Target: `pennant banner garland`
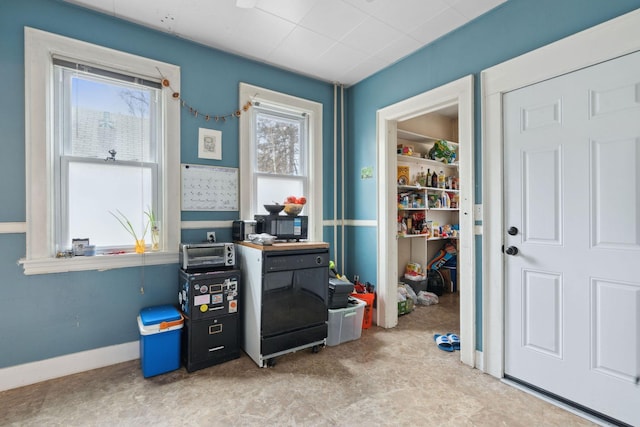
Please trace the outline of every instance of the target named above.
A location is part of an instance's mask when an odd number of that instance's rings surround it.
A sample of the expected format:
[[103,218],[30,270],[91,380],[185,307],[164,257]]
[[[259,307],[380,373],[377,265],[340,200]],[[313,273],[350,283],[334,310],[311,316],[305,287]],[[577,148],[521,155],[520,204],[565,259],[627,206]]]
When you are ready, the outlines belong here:
[[180,93],[173,90],[168,79],[167,79],[160,73],[162,80],[162,86],[171,90],[173,98],[180,101],[182,107],[187,108],[192,115],[196,118],[200,117],[207,121],[212,120],[226,122],[227,118],[239,118],[243,112],[247,112],[250,108],[253,102],[249,101],[246,103],[239,109],[232,113],[221,115],[215,115],[203,113],[190,105],[180,96]]

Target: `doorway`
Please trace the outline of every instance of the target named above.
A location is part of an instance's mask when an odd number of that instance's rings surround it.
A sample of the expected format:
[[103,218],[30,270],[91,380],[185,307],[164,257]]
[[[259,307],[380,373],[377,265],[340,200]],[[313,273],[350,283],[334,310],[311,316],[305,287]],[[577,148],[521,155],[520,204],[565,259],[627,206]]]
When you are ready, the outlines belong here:
[[377,269],[378,287],[376,321],[379,326],[390,328],[397,325],[397,284],[399,276],[397,260],[398,258],[396,205],[397,189],[397,140],[398,122],[406,121],[416,117],[446,109],[457,108],[459,147],[459,180],[460,184],[459,205],[459,220],[460,230],[458,264],[462,266],[458,275],[458,287],[460,294],[460,316],[461,362],[475,367],[475,279],[475,244],[473,210],[473,163],[473,76],[467,76],[463,78],[379,110],[377,114],[377,124],[378,180],[377,184],[378,228]]
[[636,261],[640,253],[640,214],[637,201],[640,197],[636,175],[640,165],[640,104],[635,93],[640,82],[640,51],[513,91],[503,96],[504,114],[505,223],[509,229],[505,239],[505,321],[505,375],[594,410],[633,424],[640,423],[636,406],[640,393],[635,383],[640,371],[640,326],[636,320],[640,309],[640,269]]
[[[509,92],[614,59],[640,50],[640,10],[637,10],[486,70],[482,73],[483,111],[483,204],[491,204],[493,209],[484,216],[483,263],[483,315],[484,359],[486,371],[492,375],[501,378],[505,375],[505,300],[506,294],[505,257],[502,253],[502,245],[508,243],[505,219],[505,200],[503,190],[505,167],[503,131],[504,127],[504,96]],[[551,275],[530,277],[548,279]],[[613,412],[608,410],[599,409],[600,412]],[[547,284],[551,285],[553,280],[546,280]],[[595,302],[600,295],[594,294]],[[592,341],[592,350],[597,347]],[[602,284],[595,283],[596,288]],[[579,386],[577,381],[573,386]]]

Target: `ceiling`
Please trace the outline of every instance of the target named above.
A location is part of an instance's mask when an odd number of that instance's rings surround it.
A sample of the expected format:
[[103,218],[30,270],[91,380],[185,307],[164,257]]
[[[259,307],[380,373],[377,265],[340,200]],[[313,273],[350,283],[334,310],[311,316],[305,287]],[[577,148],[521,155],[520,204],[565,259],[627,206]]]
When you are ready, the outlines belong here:
[[325,81],[350,86],[407,56],[445,34],[461,26],[507,0],[64,0],[70,3],[89,8],[215,48]]

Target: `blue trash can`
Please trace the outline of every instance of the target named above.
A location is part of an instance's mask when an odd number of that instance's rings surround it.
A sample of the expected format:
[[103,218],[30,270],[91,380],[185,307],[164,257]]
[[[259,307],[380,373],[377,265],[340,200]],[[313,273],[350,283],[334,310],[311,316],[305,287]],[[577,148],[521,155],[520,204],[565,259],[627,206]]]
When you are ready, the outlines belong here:
[[140,334],[140,356],[142,373],[145,378],[180,369],[181,330],[184,323],[184,319],[180,311],[170,305],[143,308],[137,318]]

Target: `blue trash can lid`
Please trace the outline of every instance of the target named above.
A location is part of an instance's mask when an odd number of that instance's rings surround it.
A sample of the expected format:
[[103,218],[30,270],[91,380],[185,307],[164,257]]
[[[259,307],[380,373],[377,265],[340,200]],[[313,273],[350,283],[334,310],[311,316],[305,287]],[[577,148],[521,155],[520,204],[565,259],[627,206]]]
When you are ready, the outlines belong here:
[[174,306],[170,305],[164,305],[162,306],[148,307],[141,310],[140,315],[141,320],[143,325],[148,326],[148,325],[157,324],[166,321],[173,321],[181,319],[181,314]]

